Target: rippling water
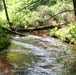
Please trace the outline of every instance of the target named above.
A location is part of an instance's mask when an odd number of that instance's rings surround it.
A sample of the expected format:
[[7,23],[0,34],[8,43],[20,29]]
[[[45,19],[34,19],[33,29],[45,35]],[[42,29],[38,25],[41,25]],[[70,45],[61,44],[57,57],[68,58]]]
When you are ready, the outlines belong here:
[[[75,53],[74,55],[70,49],[69,49],[67,44],[62,43],[60,40],[52,38],[53,37],[42,37],[31,35],[27,35],[29,36],[21,37],[17,36],[11,38],[13,38],[11,42],[12,42],[10,46],[7,49],[0,53],[0,75],[69,75],[73,69],[73,67],[75,71],[76,69],[76,66],[75,68],[73,66],[73,65],[75,62]],[[76,75],[74,71],[74,74],[72,74],[71,75],[75,75]],[[73,73],[73,72],[73,71],[72,72]]]

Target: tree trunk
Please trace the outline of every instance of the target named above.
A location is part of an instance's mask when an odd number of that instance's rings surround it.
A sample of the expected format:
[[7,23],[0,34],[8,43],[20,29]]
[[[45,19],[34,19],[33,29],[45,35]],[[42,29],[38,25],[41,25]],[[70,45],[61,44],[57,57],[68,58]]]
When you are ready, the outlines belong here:
[[73,3],[75,15],[75,22],[76,20],[76,0],[73,0]]
[[5,0],[3,0],[3,3],[5,11],[7,21],[11,29],[11,24],[9,18],[7,9]]

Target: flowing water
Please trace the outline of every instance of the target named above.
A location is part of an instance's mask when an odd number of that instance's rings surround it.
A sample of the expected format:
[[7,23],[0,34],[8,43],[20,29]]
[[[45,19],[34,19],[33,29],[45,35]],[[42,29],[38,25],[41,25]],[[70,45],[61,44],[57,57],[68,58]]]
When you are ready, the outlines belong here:
[[27,35],[29,36],[22,37],[16,36],[11,38],[14,38],[11,41],[11,45],[5,50],[0,53],[0,75],[76,75],[76,71],[75,73],[76,68],[75,63],[76,65],[76,60],[75,60],[76,58],[74,53],[69,49],[67,44],[61,42],[60,40],[52,38],[53,37],[42,37],[31,35]]

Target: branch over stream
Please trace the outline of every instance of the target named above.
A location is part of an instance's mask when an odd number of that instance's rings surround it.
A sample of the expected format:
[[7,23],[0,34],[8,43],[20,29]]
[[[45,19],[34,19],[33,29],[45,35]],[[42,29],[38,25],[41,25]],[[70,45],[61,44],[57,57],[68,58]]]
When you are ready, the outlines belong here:
[[62,26],[68,24],[67,23],[63,24],[56,26],[52,25],[44,26],[33,27],[27,28],[19,28],[18,30],[14,30],[3,27],[1,27],[9,33],[22,36],[27,36],[27,34],[23,34],[22,32],[30,32],[28,33],[35,31],[45,30],[50,29],[57,27],[58,29],[62,27]]
[[52,29],[56,27],[59,29],[60,28],[64,25],[68,24],[69,23],[66,23],[58,25],[53,25],[41,26],[36,27],[24,28],[20,28],[16,31],[19,32],[30,32],[43,30]]

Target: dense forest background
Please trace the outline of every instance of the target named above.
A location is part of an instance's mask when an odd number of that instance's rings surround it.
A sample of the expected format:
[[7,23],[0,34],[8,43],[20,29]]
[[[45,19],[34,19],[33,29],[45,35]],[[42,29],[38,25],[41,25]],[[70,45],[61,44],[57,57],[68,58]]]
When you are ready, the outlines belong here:
[[[8,1],[3,0],[4,1],[5,1],[8,14],[9,19],[12,24],[10,25],[15,28],[17,26],[20,24],[27,27],[29,25],[36,25],[34,26],[43,25],[48,25],[48,23],[46,23],[42,24],[42,21],[43,23],[46,19],[48,21],[49,18],[50,20],[49,24],[53,24],[54,25],[58,23],[63,23],[65,21],[70,22],[70,20],[72,21],[74,20],[73,15],[70,15],[72,12],[70,11],[71,13],[68,12],[69,10],[73,10],[73,4],[72,0],[65,0],[67,1],[63,0],[43,0],[45,1],[41,0],[37,1],[38,0],[28,0],[30,1],[26,0],[21,0],[23,1],[17,0],[11,0],[13,1],[6,0]],[[5,11],[3,6],[3,2],[0,0],[0,22],[1,20],[0,24],[3,25],[7,26],[8,28],[8,25],[6,19]]]
[[5,30],[11,29],[11,30],[16,32],[20,30],[19,29],[23,28],[28,30],[31,31],[33,31],[29,29],[30,28],[37,28],[35,29],[34,30],[38,30],[41,28],[36,29],[38,28],[37,27],[43,26],[42,30],[43,29],[49,28],[51,29],[50,31],[50,35],[52,36],[56,36],[62,40],[68,42],[72,43],[76,43],[76,34],[75,36],[76,30],[75,31],[76,26],[75,19],[76,12],[75,8],[76,8],[75,4],[75,0],[10,0],[12,1],[8,0],[0,0],[0,26],[7,28],[9,28]]

